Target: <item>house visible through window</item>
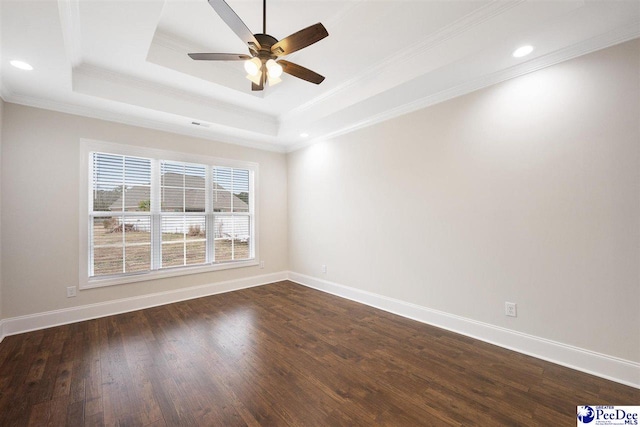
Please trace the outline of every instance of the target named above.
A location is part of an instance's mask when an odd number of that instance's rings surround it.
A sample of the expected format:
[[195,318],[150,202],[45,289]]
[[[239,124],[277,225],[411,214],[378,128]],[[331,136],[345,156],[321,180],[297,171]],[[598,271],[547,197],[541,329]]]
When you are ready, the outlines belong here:
[[254,259],[254,224],[255,218],[253,204],[254,172],[252,168],[240,168],[116,154],[90,151],[89,182],[91,193],[89,202],[88,259],[88,280],[163,271],[188,267],[220,266]]

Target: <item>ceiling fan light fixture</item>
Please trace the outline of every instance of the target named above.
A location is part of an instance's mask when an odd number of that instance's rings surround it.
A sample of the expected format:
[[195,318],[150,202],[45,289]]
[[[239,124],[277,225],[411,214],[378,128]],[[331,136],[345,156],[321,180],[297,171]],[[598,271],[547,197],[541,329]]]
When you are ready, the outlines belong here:
[[279,58],[282,56],[289,55],[313,44],[325,38],[329,35],[325,27],[320,23],[316,23],[279,40],[266,32],[266,0],[263,0],[263,28],[262,33],[253,34],[242,20],[224,0],[206,0],[224,22],[248,47],[250,55],[225,53],[187,53],[192,60],[221,61],[244,61],[244,68],[248,74],[247,78],[253,82],[251,91],[263,91],[267,82],[272,86],[281,82],[280,76],[285,73],[314,84],[320,84],[325,78],[320,74],[296,64]]
[[283,70],[282,66],[272,59],[269,59],[265,64],[267,69],[268,75],[268,77],[274,79],[278,79],[282,74]]
[[283,81],[278,77],[272,77],[268,72],[267,77],[269,86],[274,86]]
[[262,73],[260,72],[254,75],[248,74],[247,74],[246,78],[254,83],[254,84],[259,85],[261,84],[262,77]]
[[245,70],[249,75],[253,76],[257,76],[260,74],[260,70],[262,66],[262,64],[259,58],[255,57],[251,59],[244,62],[244,66]]

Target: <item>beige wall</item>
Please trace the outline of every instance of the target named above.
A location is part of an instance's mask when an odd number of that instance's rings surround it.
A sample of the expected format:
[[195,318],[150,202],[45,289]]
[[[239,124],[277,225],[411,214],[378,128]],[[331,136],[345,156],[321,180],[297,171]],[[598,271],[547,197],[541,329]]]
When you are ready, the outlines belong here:
[[[323,278],[337,283],[633,361],[640,362],[640,160],[640,42],[634,41],[551,67],[433,107],[292,153],[288,156],[0,102],[0,162],[1,226],[0,319],[286,270]],[[65,287],[77,284],[78,269],[79,177],[79,138],[94,139],[250,161],[260,163],[260,256],[267,263],[264,270],[252,267],[80,291],[76,298],[65,298]],[[503,316],[503,301],[518,302],[519,318]],[[329,267],[326,276],[320,273],[322,263]]]
[[[2,313],[5,318],[204,284],[287,270],[287,233],[286,160],[285,154],[268,152],[92,119],[5,103],[2,148],[2,262],[3,268]],[[76,298],[66,298],[66,286],[78,285],[79,196],[80,138],[85,138],[255,162],[259,163],[259,219],[260,255],[266,268],[249,267],[80,291]]]
[[[637,362],[640,362],[640,42],[636,40],[529,74],[450,101],[291,153],[288,158],[289,236],[289,270],[434,309]],[[517,302],[519,317],[507,319],[504,315],[504,301]],[[327,274],[321,274],[321,264],[327,264]]]

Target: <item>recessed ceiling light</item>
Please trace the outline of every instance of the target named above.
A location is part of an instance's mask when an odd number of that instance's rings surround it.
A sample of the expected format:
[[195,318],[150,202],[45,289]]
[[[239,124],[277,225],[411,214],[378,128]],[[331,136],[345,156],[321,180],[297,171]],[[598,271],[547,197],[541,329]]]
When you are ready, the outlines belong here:
[[13,66],[19,69],[28,71],[33,70],[33,67],[29,64],[23,61],[17,60],[11,60],[10,63]]
[[301,132],[300,137],[306,138],[310,135],[307,133],[302,133]]
[[520,47],[513,52],[512,56],[518,58],[523,57],[529,54],[534,50],[533,46],[529,45],[525,45]]

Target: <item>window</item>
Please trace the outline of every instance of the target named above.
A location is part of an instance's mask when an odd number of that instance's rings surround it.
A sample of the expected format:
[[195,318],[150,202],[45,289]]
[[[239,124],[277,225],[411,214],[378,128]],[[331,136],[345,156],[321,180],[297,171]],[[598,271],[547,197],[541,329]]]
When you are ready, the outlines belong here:
[[90,235],[91,261],[90,276],[102,276],[151,270],[151,216],[143,201],[150,201],[151,177],[151,160],[103,153],[91,153],[92,183],[92,206]]
[[81,268],[81,288],[100,286],[219,269],[256,265],[255,198],[255,176],[258,168],[254,164],[155,150],[148,150],[114,144],[83,141],[83,165],[87,172],[85,183],[89,190],[87,200],[86,232],[81,231],[81,239],[86,238],[86,244],[81,244],[81,258],[85,257],[86,269]]

